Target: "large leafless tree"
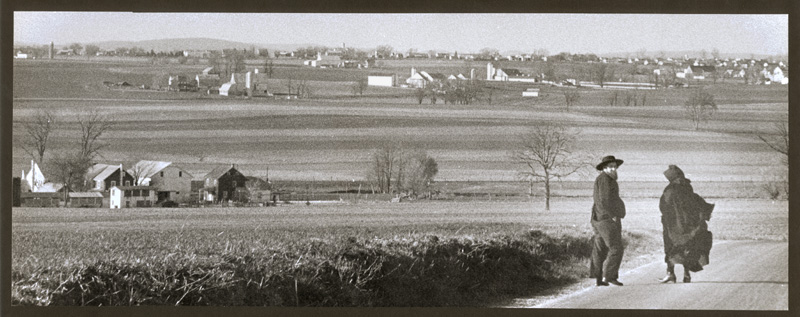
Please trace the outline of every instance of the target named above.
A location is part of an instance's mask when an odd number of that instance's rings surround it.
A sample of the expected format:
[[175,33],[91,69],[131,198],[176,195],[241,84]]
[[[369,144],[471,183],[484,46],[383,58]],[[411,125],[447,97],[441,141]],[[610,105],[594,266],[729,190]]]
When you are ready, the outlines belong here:
[[767,136],[763,135],[758,135],[759,139],[760,139],[772,149],[779,153],[784,154],[783,160],[784,164],[788,167],[789,161],[789,137],[788,124],[784,123],[776,123],[773,128],[772,135]]
[[80,134],[79,155],[92,164],[99,154],[100,150],[108,146],[100,141],[100,137],[111,128],[113,123],[108,116],[95,109],[94,109],[83,115],[78,118],[78,123],[80,130]]
[[593,75],[595,80],[601,87],[602,88],[608,75],[607,73],[608,69],[608,67],[607,63],[604,63],[600,62],[602,63],[597,63],[594,69]]
[[580,98],[580,94],[577,91],[573,90],[568,90],[564,93],[565,99],[566,110],[569,111],[570,107],[578,102]]
[[54,114],[48,110],[42,110],[35,115],[32,120],[24,123],[23,125],[25,132],[25,138],[23,139],[21,147],[36,161],[40,164],[44,164],[44,156],[47,149],[49,138],[54,128],[55,120]]
[[718,108],[714,99],[714,96],[710,93],[701,89],[695,89],[684,104],[685,116],[693,122],[695,130],[698,130],[700,123],[705,122],[712,118],[712,117]]
[[517,149],[511,152],[512,161],[525,165],[525,170],[519,173],[521,177],[529,181],[531,185],[531,195],[533,183],[538,180],[544,182],[545,190],[545,209],[550,211],[551,180],[564,178],[590,165],[582,155],[575,150],[575,142],[580,132],[559,124],[552,124],[534,127],[528,132],[518,136]]
[[57,183],[63,185],[64,191],[64,201],[68,201],[68,193],[74,190],[82,190],[85,185],[84,178],[92,163],[78,152],[70,152],[56,154],[48,160],[48,168],[51,179]]

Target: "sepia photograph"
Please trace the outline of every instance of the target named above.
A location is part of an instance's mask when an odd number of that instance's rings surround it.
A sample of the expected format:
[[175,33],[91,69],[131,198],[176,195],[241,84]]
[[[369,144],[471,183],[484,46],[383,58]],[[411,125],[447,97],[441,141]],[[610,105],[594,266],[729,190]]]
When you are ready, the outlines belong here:
[[397,13],[13,11],[12,81],[11,156],[11,198],[10,304],[16,307],[197,306],[231,307],[476,308],[545,311],[552,309],[789,311],[789,14],[531,13]]

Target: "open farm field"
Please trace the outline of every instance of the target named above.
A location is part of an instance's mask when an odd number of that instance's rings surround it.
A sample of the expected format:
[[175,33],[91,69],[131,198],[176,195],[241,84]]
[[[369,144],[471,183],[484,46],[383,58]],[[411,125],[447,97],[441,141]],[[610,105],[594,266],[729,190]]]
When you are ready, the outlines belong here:
[[[625,109],[611,108],[605,110],[621,115],[607,118],[603,114],[581,109],[569,112],[544,109],[516,109],[512,106],[490,109],[472,105],[466,109],[458,109],[457,105],[422,107],[415,105],[303,101],[299,102],[179,101],[144,102],[140,101],[17,101],[15,105],[15,134],[22,133],[19,124],[38,109],[57,109],[65,115],[59,117],[64,123],[53,138],[53,150],[66,149],[75,135],[75,128],[68,123],[85,107],[100,109],[114,116],[115,128],[106,134],[108,145],[104,156],[108,161],[129,163],[140,159],[169,160],[186,166],[191,173],[200,175],[214,164],[236,164],[249,174],[262,175],[268,167],[272,178],[300,177],[304,179],[362,179],[372,151],[388,142],[403,142],[409,146],[424,149],[438,160],[440,172],[438,179],[453,180],[513,181],[518,167],[508,158],[515,145],[514,135],[534,125],[560,121],[582,130],[576,148],[598,157],[610,152],[626,160],[625,176],[635,181],[657,181],[663,178],[660,174],[668,164],[679,163],[698,180],[737,181],[763,181],[769,173],[753,174],[748,162],[757,161],[779,163],[781,158],[746,129],[749,125],[711,122],[732,129],[735,133],[681,130],[669,127],[670,122],[681,129],[686,123],[662,110],[650,108],[633,109],[625,118]],[[769,112],[759,111],[750,126],[781,120],[780,111]],[[23,151],[15,150],[14,169],[21,169],[28,165]],[[647,123],[651,121],[661,121],[659,130]],[[590,180],[594,176],[586,175],[574,180]],[[636,116],[637,111],[651,116]]]
[[[204,244],[250,246],[271,246],[302,240],[345,238],[352,235],[361,238],[383,238],[396,236],[457,235],[485,238],[493,234],[529,229],[537,229],[556,236],[564,234],[592,235],[588,219],[591,208],[591,198],[564,198],[553,200],[550,211],[545,211],[542,204],[526,202],[457,202],[365,203],[326,205],[290,205],[255,208],[179,208],[175,209],[135,208],[122,210],[84,209],[13,208],[13,261],[15,268],[29,262],[51,265],[60,264],[46,261],[69,258],[73,261],[93,262],[97,260],[119,258],[123,249],[122,244],[138,245],[128,257],[145,257],[168,254],[176,249],[189,250]],[[709,201],[717,204],[708,228],[720,240],[755,239],[786,241],[788,237],[788,209],[786,201],[744,200],[721,199]],[[628,213],[623,223],[625,231],[660,236],[661,229],[658,199],[626,199]],[[80,254],[55,241],[64,237],[74,241],[77,249],[87,249],[93,245],[100,245],[104,252],[88,252]],[[104,235],[118,236],[118,239],[98,240]],[[243,240],[243,235],[258,238],[251,241]]]
[[[516,145],[515,136],[538,124],[560,123],[581,130],[575,149],[596,159],[611,153],[627,161],[620,174],[621,187],[628,181],[634,192],[651,198],[667,164],[679,164],[699,186],[714,189],[709,195],[720,197],[762,197],[763,185],[786,176],[780,156],[760,141],[755,134],[771,133],[772,124],[788,120],[788,87],[721,84],[706,87],[714,92],[721,110],[697,132],[683,116],[682,102],[692,88],[648,91],[646,106],[608,106],[607,99],[612,91],[581,89],[582,99],[568,110],[564,108],[563,87],[543,87],[541,99],[523,99],[518,93],[528,85],[491,83],[495,91],[491,105],[485,101],[467,105],[417,103],[411,90],[369,87],[363,97],[351,97],[352,81],[368,72],[359,70],[276,67],[275,86],[287,85],[289,73],[294,83],[305,79],[318,93],[308,100],[230,99],[221,97],[197,99],[198,94],[156,93],[166,97],[148,97],[146,93],[107,91],[95,94],[87,85],[101,85],[103,80],[130,80],[128,76],[147,78],[162,71],[163,65],[55,61],[15,61],[13,172],[29,168],[30,160],[18,145],[23,132],[21,125],[39,110],[48,109],[57,112],[57,127],[49,149],[55,152],[71,149],[78,132],[74,124],[80,114],[93,108],[109,115],[115,127],[104,135],[103,162],[113,164],[128,164],[140,160],[172,161],[186,168],[196,179],[215,166],[235,164],[247,175],[264,177],[268,168],[271,180],[300,181],[363,181],[372,151],[391,141],[427,151],[440,165],[436,182],[451,183],[478,181],[517,184],[521,166],[508,158]],[[564,179],[575,184],[589,184],[595,173],[589,170]],[[556,195],[580,196],[586,185],[560,188],[556,182]],[[178,70],[201,71],[202,65],[168,65]],[[432,61],[443,67],[459,66],[449,61]],[[510,194],[527,194],[527,186],[514,186],[520,190]],[[752,162],[762,162],[754,169]]]

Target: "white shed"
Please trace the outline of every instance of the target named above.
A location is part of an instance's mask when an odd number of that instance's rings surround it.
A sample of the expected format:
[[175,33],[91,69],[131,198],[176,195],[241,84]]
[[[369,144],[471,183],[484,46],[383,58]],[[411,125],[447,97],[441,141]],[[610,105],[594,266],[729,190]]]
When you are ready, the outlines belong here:
[[374,73],[368,75],[368,86],[377,86],[394,87],[396,84],[396,75],[387,73]]
[[525,97],[538,97],[539,95],[539,89],[537,88],[529,88],[522,92],[522,96]]
[[156,201],[156,196],[152,187],[148,186],[114,186],[110,189],[109,196],[109,207],[112,209],[116,209],[134,207],[151,207]]

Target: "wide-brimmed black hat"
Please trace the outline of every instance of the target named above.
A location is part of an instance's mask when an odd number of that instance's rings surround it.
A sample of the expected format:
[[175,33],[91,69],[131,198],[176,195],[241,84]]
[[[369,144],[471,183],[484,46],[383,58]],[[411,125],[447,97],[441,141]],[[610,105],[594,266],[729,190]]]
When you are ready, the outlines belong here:
[[617,162],[616,163],[618,167],[623,164],[624,161],[620,159],[616,159],[613,155],[609,155],[602,158],[602,161],[596,167],[597,170],[603,170],[606,164],[613,162]]

